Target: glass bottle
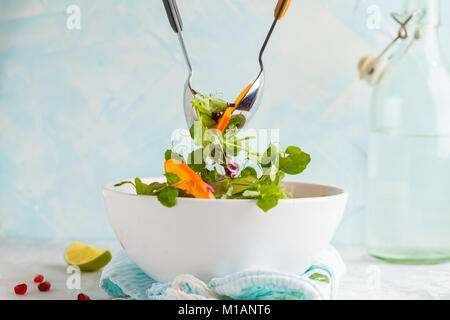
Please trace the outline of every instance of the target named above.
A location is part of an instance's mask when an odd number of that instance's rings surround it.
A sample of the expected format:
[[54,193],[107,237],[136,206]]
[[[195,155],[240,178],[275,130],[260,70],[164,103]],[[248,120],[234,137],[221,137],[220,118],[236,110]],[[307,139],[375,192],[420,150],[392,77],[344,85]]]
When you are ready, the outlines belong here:
[[419,19],[408,27],[410,37],[401,43],[397,56],[391,61],[391,65],[375,88],[372,96],[371,119],[371,129],[369,147],[369,205],[367,221],[367,246],[369,254],[375,257],[392,262],[410,264],[421,264],[438,263],[450,260],[450,76],[441,54],[438,34],[440,21],[440,0],[408,0],[407,11],[420,10]]

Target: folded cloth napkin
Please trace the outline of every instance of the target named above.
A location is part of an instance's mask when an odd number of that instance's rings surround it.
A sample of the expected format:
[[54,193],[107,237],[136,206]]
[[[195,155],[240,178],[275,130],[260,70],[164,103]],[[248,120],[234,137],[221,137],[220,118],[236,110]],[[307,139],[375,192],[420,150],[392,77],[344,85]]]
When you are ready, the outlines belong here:
[[117,298],[144,300],[197,300],[214,299],[257,300],[313,300],[334,299],[340,278],[345,271],[345,266],[339,254],[334,247],[330,246],[315,257],[312,267],[301,274],[291,274],[272,271],[256,270],[240,272],[221,278],[214,278],[207,284],[191,275],[180,275],[172,281],[162,283],[154,280],[143,272],[128,256],[123,250],[115,256],[102,273],[100,284],[101,288],[112,297]]

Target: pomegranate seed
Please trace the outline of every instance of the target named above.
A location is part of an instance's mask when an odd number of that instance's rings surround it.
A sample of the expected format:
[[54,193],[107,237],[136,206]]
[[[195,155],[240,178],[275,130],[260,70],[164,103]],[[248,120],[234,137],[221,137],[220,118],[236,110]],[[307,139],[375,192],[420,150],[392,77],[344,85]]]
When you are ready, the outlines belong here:
[[221,112],[215,112],[217,113],[213,113],[212,117],[215,122],[216,120],[216,122],[221,118],[222,114]]
[[39,291],[44,292],[46,292],[50,290],[51,286],[50,282],[46,282],[48,281],[44,282],[43,282],[38,285],[38,287]]
[[78,300],[91,300],[89,296],[85,294],[81,293],[78,295],[77,301]]
[[14,287],[14,292],[15,290],[16,295],[25,295],[27,291],[27,285],[25,284],[19,284]]
[[44,278],[44,276],[40,274],[39,274],[35,276],[34,281],[35,283],[39,283],[43,282]]

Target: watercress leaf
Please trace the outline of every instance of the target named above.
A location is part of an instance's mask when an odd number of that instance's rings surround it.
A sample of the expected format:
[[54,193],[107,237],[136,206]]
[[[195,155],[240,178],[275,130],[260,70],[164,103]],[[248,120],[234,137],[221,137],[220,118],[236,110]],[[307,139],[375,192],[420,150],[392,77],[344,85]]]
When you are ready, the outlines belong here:
[[149,187],[153,195],[158,193],[164,188],[168,186],[167,183],[162,183],[154,182],[150,184]]
[[272,184],[273,182],[270,177],[271,176],[266,175],[262,175],[258,180],[258,183],[260,186],[265,185]]
[[221,112],[225,111],[228,106],[228,103],[222,99],[218,98],[215,96],[213,96],[210,100],[209,105],[210,109],[213,113],[217,112]]
[[178,189],[178,197],[187,198],[196,198],[193,195],[189,194],[184,190]]
[[135,181],[136,192],[138,195],[142,195],[146,194],[144,192],[144,188],[145,190],[144,184],[141,180],[140,178],[136,178]]
[[200,118],[203,125],[207,128],[211,128],[215,127],[217,123],[212,117],[210,114],[202,113],[200,113]]
[[219,172],[216,169],[212,170],[208,170],[207,168],[203,168],[200,172],[203,180],[214,186],[217,180],[220,176]]
[[240,177],[244,178],[247,177],[252,177],[257,178],[257,171],[252,167],[247,167],[243,169],[240,174]]
[[232,186],[231,193],[232,196],[239,194],[245,191],[251,187],[247,185],[242,185],[236,184],[238,185],[233,184]]
[[169,185],[173,185],[181,181],[181,179],[178,175],[169,172],[164,174],[167,179],[167,184]]
[[166,161],[171,159],[175,159],[180,161],[184,163],[185,163],[185,161],[184,157],[180,154],[176,152],[169,149],[165,153],[165,159]]
[[160,203],[165,206],[170,208],[176,205],[176,198],[178,197],[179,193],[178,189],[177,189],[173,187],[169,187],[165,188],[159,193],[157,197]]
[[264,184],[259,186],[259,191],[260,195],[258,199],[257,204],[263,211],[267,212],[278,204],[278,200],[284,198],[284,194],[282,189],[279,185],[272,183],[268,184]]
[[224,180],[217,182],[214,184],[213,185],[215,189],[215,193],[216,198],[220,198],[227,193],[230,188],[228,179],[224,179]]
[[278,205],[278,197],[277,197],[273,195],[268,195],[270,196],[262,196],[262,197],[258,199],[257,204],[264,212],[268,212],[271,209]]
[[286,154],[297,155],[302,155],[304,153],[299,147],[293,146],[289,146],[286,150],[285,152]]
[[310,155],[304,152],[298,147],[288,147],[285,152],[288,155],[285,157],[281,157],[280,160],[279,169],[284,172],[290,175],[296,175],[302,173],[307,167],[311,160]]
[[257,178],[252,176],[248,176],[246,177],[235,178],[231,180],[232,190],[232,195],[238,194],[244,192],[244,191],[255,187],[252,185],[257,182]]
[[231,181],[233,185],[247,185],[247,186],[252,184],[258,181],[258,180],[256,177],[252,176],[248,176],[244,177],[241,177],[232,179]]
[[275,196],[279,196],[281,191],[281,190],[280,186],[274,183],[272,183],[268,184],[260,185],[260,186],[259,190],[262,196],[270,196],[274,195]]
[[154,195],[154,191],[153,187],[142,182],[141,179],[137,178],[135,180],[136,193],[139,195]]

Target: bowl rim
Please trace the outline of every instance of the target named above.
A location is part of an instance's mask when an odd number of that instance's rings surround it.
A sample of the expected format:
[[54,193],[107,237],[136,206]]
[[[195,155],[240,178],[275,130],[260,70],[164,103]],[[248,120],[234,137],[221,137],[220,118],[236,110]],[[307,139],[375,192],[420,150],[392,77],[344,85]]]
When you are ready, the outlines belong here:
[[[348,192],[340,188],[328,185],[304,182],[294,181],[284,181],[284,183],[291,184],[298,184],[306,186],[321,187],[328,188],[332,190],[335,189],[336,194],[332,195],[319,196],[311,197],[295,198],[287,199],[280,199],[279,202],[284,203],[301,202],[318,201],[331,200],[335,200],[339,198],[348,198]],[[121,180],[116,180],[103,184],[102,191],[106,191],[114,193],[118,195],[141,198],[142,197],[157,198],[148,196],[129,193],[118,190],[114,185],[123,181],[132,181],[135,179],[119,179]],[[207,202],[218,202],[222,203],[239,202],[254,202],[254,199],[207,199],[185,198],[177,198],[177,200],[184,201]],[[143,180],[149,180],[153,181],[158,182],[164,181],[165,177],[150,177],[146,178],[140,178]]]

